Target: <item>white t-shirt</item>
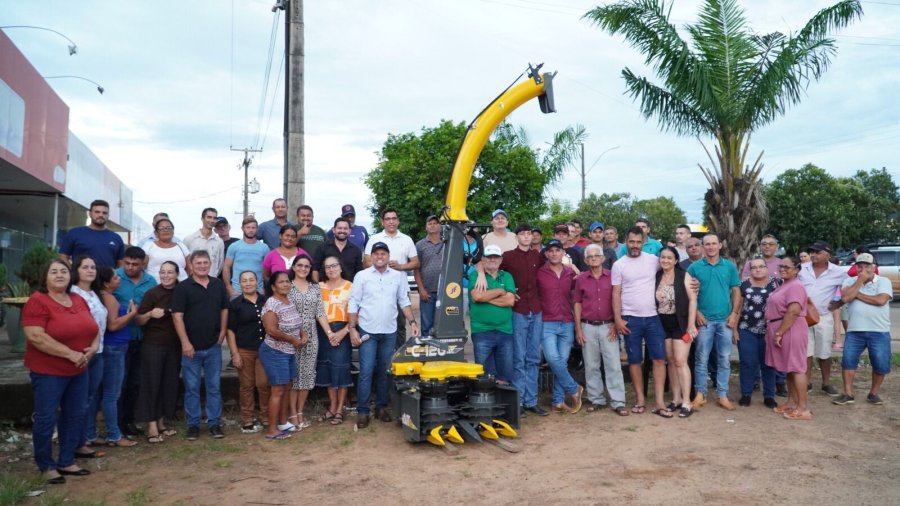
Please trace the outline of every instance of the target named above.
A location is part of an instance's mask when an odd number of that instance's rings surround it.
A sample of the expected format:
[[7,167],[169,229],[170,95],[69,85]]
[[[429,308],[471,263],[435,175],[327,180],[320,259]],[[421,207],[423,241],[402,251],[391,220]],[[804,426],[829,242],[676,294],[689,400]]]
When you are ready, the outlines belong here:
[[621,285],[622,316],[652,317],[657,315],[655,292],[655,286],[656,274],[660,267],[658,257],[649,253],[641,252],[640,256],[636,257],[626,256],[620,258],[613,264],[611,272],[612,277],[611,282],[613,286]]
[[178,280],[181,281],[187,279],[186,264],[186,258],[191,252],[181,243],[176,243],[172,248],[163,248],[158,246],[154,240],[145,245],[144,249],[147,255],[148,261],[146,272],[154,278],[160,284],[159,269],[162,264],[167,261],[171,261],[179,266],[179,271]]
[[409,236],[399,231],[392,237],[387,234],[383,231],[370,236],[365,249],[365,255],[370,255],[373,245],[378,242],[383,242],[388,245],[390,256],[390,260],[394,260],[402,264],[408,263],[410,259],[417,257],[417,251],[414,243]]

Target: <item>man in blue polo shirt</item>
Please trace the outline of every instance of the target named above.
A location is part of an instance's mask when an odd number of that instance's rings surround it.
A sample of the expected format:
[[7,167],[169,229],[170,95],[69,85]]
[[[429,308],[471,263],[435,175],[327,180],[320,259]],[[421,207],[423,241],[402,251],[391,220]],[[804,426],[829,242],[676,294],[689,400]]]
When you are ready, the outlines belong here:
[[261,293],[263,289],[262,263],[270,249],[262,241],[257,239],[258,224],[256,219],[252,216],[244,218],[242,225],[243,239],[232,244],[227,251],[223,268],[223,278],[229,297],[235,297],[241,294],[239,279],[242,272],[249,271],[254,272],[258,281],[258,288]]
[[728,410],[735,410],[734,406],[727,397],[730,372],[730,358],[732,347],[732,329],[736,326],[740,312],[740,282],[736,266],[732,261],[720,257],[721,243],[715,234],[707,234],[703,239],[704,257],[690,266],[687,273],[699,281],[698,306],[698,314],[697,321],[700,326],[696,347],[695,384],[696,395],[692,403],[694,409],[699,408],[707,402],[707,370],[711,348],[714,342],[717,355],[716,388],[719,405]]
[[90,224],[87,226],[77,227],[68,231],[61,241],[59,257],[69,263],[78,256],[90,256],[95,262],[97,267],[106,266],[114,268],[121,265],[124,254],[124,244],[122,238],[116,233],[107,228],[109,216],[109,204],[103,200],[95,200],[90,204],[89,211]]
[[662,242],[650,236],[651,228],[650,221],[646,218],[642,217],[635,220],[635,226],[640,228],[644,231],[645,241],[642,251],[652,254],[658,257],[663,247]]

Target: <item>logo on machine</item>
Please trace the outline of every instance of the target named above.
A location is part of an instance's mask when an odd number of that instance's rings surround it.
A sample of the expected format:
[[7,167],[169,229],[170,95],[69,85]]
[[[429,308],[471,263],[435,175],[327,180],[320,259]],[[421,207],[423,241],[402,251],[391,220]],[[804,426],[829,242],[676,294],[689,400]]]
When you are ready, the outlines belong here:
[[403,413],[401,417],[401,423],[405,426],[417,431],[418,429],[414,423],[413,424],[412,417],[407,413]]
[[430,345],[415,345],[406,347],[405,352],[407,356],[418,358],[442,357],[448,355],[456,354],[459,347],[455,345],[450,345],[446,347],[448,349],[442,349],[436,346]]
[[459,297],[461,293],[461,287],[459,283],[452,282],[447,285],[445,291],[447,296],[454,299]]
[[459,307],[455,306],[448,306],[445,310],[445,314],[449,316],[456,316],[460,314]]

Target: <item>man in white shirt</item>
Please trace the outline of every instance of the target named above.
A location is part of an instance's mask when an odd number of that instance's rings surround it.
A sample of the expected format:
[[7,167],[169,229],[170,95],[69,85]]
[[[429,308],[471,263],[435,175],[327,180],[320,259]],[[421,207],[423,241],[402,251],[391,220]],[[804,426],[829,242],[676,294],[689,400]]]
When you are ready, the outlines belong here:
[[360,369],[357,390],[357,428],[366,428],[369,423],[369,404],[374,376],[376,380],[376,417],[384,422],[390,422],[387,369],[389,369],[398,327],[398,307],[411,323],[413,336],[420,335],[419,328],[411,309],[408,284],[403,273],[389,267],[391,249],[385,242],[377,242],[368,247],[371,266],[356,274],[351,291],[348,309],[349,323],[349,335],[353,346],[359,346],[359,365]]
[[201,218],[201,227],[198,231],[184,238],[184,243],[188,248],[192,252],[200,250],[204,250],[208,252],[210,257],[211,265],[209,276],[214,277],[219,277],[224,263],[224,242],[214,231],[218,217],[216,208],[206,208],[202,211]]

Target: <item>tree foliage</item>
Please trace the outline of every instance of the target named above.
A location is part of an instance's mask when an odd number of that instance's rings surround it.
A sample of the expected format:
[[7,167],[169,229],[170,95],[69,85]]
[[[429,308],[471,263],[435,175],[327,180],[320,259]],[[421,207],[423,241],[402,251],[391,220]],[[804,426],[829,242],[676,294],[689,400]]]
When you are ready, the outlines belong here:
[[685,26],[684,30],[690,37],[686,39],[669,19],[671,3],[664,0],[622,0],[617,3],[596,7],[584,16],[609,34],[624,36],[625,41],[644,55],[646,65],[653,69],[660,84],[656,84],[626,68],[621,71],[627,92],[640,103],[640,109],[645,118],[656,118],[662,130],[714,140],[712,152],[704,146],[711,163],[709,167],[699,166],[711,186],[705,197],[708,213],[703,221],[724,240],[725,255],[743,262],[755,245],[768,217],[761,189],[762,154],[748,159],[750,135],[783,115],[789,106],[799,103],[808,84],[822,76],[836,51],[829,33],[846,26],[863,14],[859,0],[844,0],[818,12],[798,32],[788,35],[778,32],[758,34],[749,27],[744,13],[735,0],[704,0],[696,22]]
[[827,240],[834,248],[851,247],[864,243],[894,241],[898,239],[897,230],[897,213],[900,208],[900,193],[890,174],[884,169],[858,172],[852,177],[833,177],[824,170],[808,163],[801,168],[787,170],[765,187],[764,193],[770,208],[770,230],[780,241],[788,251],[795,252],[817,240]]
[[[544,152],[530,147],[524,133],[506,122],[499,126],[483,149],[472,175],[466,209],[469,218],[478,223],[488,223],[493,210],[501,208],[506,211],[512,226],[521,222],[534,223],[547,209],[543,196],[546,188],[558,180],[569,163],[576,144],[584,139],[584,127],[571,127],[555,135],[553,144]],[[364,177],[364,183],[372,192],[373,200],[369,208],[375,217],[381,210],[388,207],[396,208],[401,218],[401,230],[414,238],[424,237],[424,220],[431,214],[441,214],[457,152],[466,132],[466,124],[444,120],[436,128],[422,128],[420,133],[390,134],[382,149],[377,166]]]
[[615,226],[622,239],[626,230],[634,225],[636,220],[641,217],[647,218],[651,223],[651,236],[664,241],[673,241],[675,228],[686,221],[684,213],[671,197],[659,197],[643,200],[637,199],[628,193],[618,193],[597,195],[592,193],[574,209],[568,202],[555,200],[550,202],[550,214],[539,223],[545,235],[551,232],[554,225],[576,219],[580,221],[586,231],[592,221],[599,221],[606,226]]

